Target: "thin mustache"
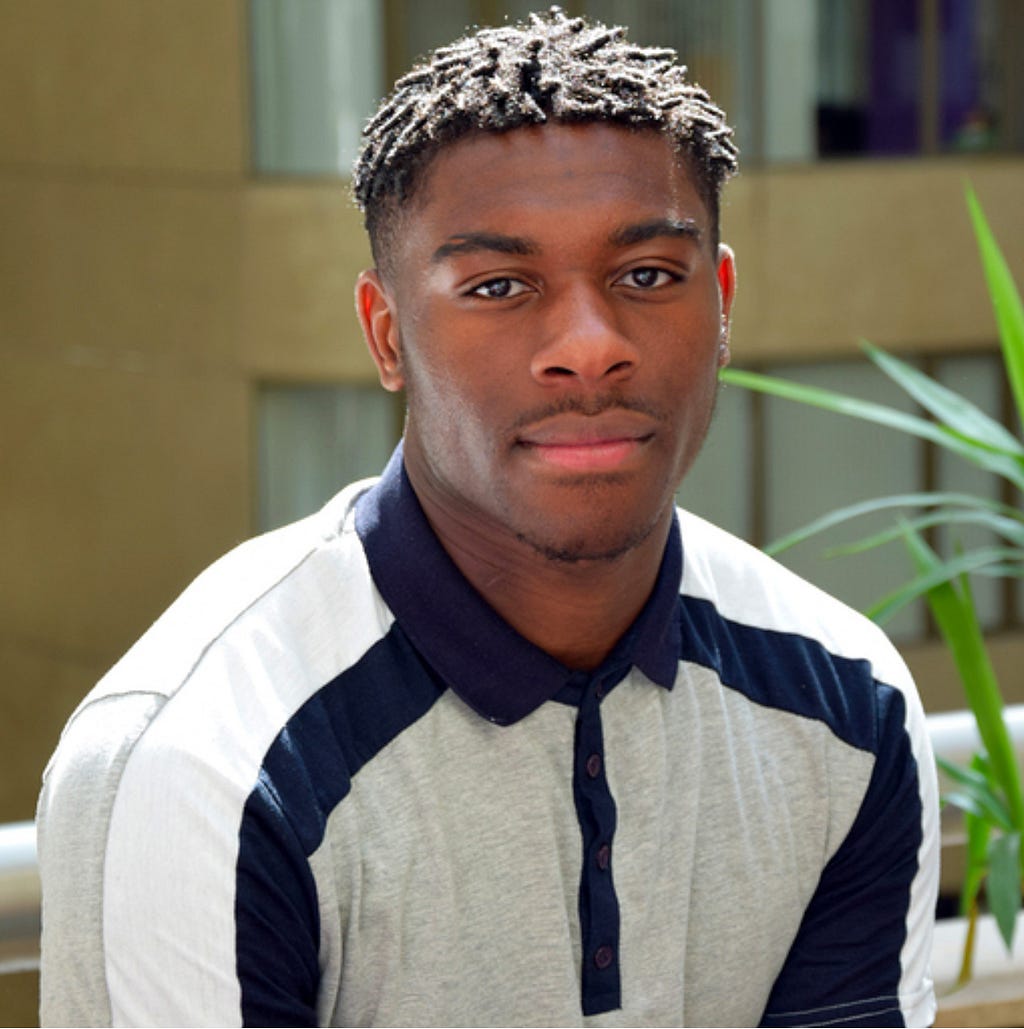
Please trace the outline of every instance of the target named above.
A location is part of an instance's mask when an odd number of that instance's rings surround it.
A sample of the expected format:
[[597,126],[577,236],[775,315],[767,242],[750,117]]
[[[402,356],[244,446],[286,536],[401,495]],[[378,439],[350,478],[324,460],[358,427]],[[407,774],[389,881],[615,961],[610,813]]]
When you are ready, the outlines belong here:
[[627,410],[644,415],[660,423],[666,419],[660,410],[641,400],[618,397],[613,395],[601,397],[582,397],[569,395],[520,415],[512,426],[512,432],[516,434],[529,427],[552,417],[568,414],[575,414],[587,417],[594,417],[610,410]]

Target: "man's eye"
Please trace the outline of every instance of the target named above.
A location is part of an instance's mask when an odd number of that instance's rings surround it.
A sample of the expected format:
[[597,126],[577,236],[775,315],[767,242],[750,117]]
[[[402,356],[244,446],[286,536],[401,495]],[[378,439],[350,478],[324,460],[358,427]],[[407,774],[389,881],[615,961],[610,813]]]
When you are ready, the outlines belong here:
[[515,279],[502,277],[489,280],[480,284],[472,289],[468,295],[493,299],[503,299],[516,296],[526,291],[525,284]]
[[634,288],[646,290],[668,285],[679,280],[679,276],[660,268],[652,267],[641,267],[632,269],[619,279],[619,283]]

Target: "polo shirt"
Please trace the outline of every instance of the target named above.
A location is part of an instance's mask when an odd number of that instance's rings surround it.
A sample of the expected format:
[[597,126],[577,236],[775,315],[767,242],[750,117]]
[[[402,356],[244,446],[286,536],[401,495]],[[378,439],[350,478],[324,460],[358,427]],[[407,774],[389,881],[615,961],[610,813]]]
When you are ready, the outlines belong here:
[[938,849],[935,777],[919,700],[902,661],[875,626],[723,531],[679,510],[650,600],[602,665],[590,673],[567,668],[514,632],[462,577],[432,532],[405,474],[400,447],[379,481],[354,484],[312,518],[244,544],[206,571],[95,688],[72,717],[45,775],[38,817],[43,890],[43,1024],[292,1025],[666,1025],[927,1024],[935,1011],[928,965]]

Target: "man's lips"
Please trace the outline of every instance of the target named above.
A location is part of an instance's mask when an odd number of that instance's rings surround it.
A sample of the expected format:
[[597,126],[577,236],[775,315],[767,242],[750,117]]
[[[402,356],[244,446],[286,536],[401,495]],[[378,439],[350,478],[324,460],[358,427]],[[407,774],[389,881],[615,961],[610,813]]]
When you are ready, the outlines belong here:
[[654,436],[655,424],[649,416],[623,410],[613,410],[597,416],[557,415],[534,424],[519,434],[517,444],[544,463],[561,469],[577,471],[609,471],[619,469]]

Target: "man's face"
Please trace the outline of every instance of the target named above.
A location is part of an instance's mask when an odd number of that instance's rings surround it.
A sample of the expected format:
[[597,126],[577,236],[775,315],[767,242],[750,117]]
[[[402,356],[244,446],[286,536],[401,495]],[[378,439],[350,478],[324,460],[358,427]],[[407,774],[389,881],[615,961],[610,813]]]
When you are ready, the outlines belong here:
[[465,531],[498,542],[524,541],[549,558],[566,561],[614,559],[670,521],[674,491],[699,450],[712,414],[719,367],[727,360],[726,328],[734,281],[731,253],[713,248],[708,213],[682,164],[660,134],[608,125],[547,126],[465,137],[433,159],[421,188],[401,217],[387,282],[365,272],[357,289],[357,307],[385,388],[408,390],[405,461],[415,487]]

